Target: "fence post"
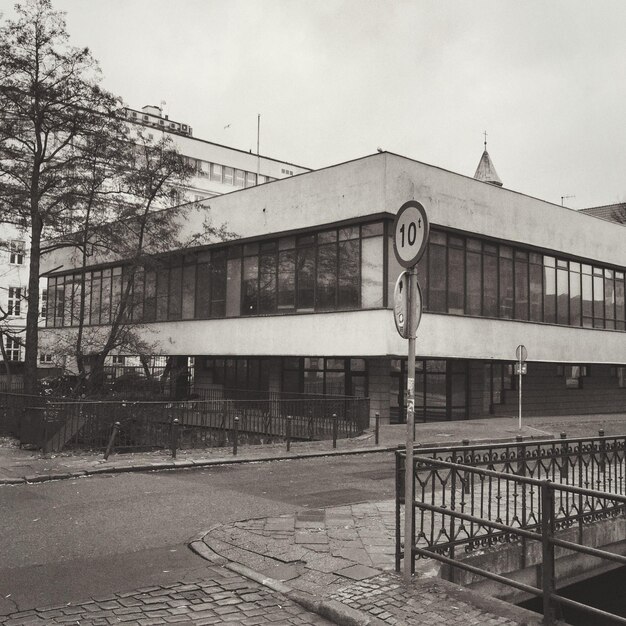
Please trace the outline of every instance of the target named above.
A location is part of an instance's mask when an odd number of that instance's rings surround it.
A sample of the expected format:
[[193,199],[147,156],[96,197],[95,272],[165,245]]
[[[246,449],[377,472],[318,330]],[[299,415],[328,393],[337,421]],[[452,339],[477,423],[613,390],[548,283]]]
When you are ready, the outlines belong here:
[[47,421],[46,417],[45,410],[40,412],[42,427],[42,446],[41,446],[43,454],[46,454],[48,451],[48,442],[47,425]]
[[[473,480],[474,476],[466,471],[465,471],[463,476],[462,483],[462,487],[463,493],[469,493],[470,491],[471,483],[473,486]],[[463,450],[461,462],[466,465],[470,465],[471,463],[466,457],[466,452]],[[469,447],[470,441],[467,439],[462,439],[462,446],[466,448]]]
[[554,488],[550,480],[543,480],[541,487],[541,523],[542,559],[542,580],[544,624],[547,626],[553,626],[555,618],[554,605],[552,597],[555,591],[554,552],[554,546],[553,542],[554,532]]
[[332,425],[333,445],[334,450],[337,446],[338,424],[337,418],[337,414],[333,412],[332,419]]
[[376,411],[375,416],[375,445],[379,445],[380,420],[380,413]]
[[174,418],[172,422],[171,433],[171,447],[172,457],[176,460],[177,453],[179,434],[179,422],[178,418]]
[[[599,444],[600,451],[600,455],[599,468],[601,472],[605,472],[606,466],[606,443],[603,439]],[[602,429],[598,430],[598,437],[604,437],[606,432]]]
[[234,419],[233,430],[233,455],[235,456],[237,455],[238,445],[238,437],[239,421],[239,417],[235,415]]
[[517,471],[516,473],[521,476],[525,476],[527,467],[526,466],[526,447],[523,443],[523,437],[520,435],[516,435]]
[[560,432],[561,446],[561,465],[560,476],[561,480],[566,480],[569,475],[569,459],[567,454],[568,450],[565,440],[567,436],[565,432]]
[[113,426],[113,430],[110,437],[107,447],[104,454],[104,460],[106,461],[110,455],[113,449],[115,440],[121,428],[121,423],[118,421],[116,421]]
[[288,415],[286,419],[286,449],[288,453],[290,450],[292,431],[292,416]]

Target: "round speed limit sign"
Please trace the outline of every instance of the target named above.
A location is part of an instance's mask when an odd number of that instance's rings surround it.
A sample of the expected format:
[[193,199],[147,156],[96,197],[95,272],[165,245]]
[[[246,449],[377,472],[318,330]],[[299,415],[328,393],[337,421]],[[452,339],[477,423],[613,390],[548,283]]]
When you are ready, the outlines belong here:
[[404,267],[409,268],[415,265],[424,253],[428,241],[429,225],[424,207],[417,201],[412,200],[403,204],[396,217],[394,225],[394,252],[399,264]]

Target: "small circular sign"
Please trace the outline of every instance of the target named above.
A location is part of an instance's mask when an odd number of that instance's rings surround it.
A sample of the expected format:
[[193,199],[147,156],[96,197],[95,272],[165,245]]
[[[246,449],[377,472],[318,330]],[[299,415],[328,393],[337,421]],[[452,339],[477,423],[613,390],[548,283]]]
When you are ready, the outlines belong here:
[[527,357],[527,350],[525,346],[521,344],[517,347],[516,351],[516,355],[517,359],[520,363],[524,363],[526,361]]
[[408,339],[415,336],[422,316],[422,296],[419,284],[416,284],[415,297],[415,302],[411,303],[409,296],[410,287],[409,283],[410,279],[408,271],[404,271],[400,275],[397,280],[394,291],[394,319],[397,330],[401,337]]
[[394,225],[394,252],[399,264],[406,268],[414,266],[424,253],[428,240],[429,224],[424,207],[418,201],[408,201],[402,205],[396,217]]

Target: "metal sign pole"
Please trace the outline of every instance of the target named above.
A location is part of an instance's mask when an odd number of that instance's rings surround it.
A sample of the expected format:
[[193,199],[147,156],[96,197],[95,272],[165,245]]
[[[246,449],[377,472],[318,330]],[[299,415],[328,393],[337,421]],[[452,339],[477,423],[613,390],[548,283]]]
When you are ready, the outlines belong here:
[[522,361],[520,360],[518,364],[519,371],[518,378],[518,428],[521,432],[522,426]]
[[409,330],[408,343],[407,397],[406,434],[405,485],[405,517],[404,540],[404,576],[407,583],[411,582],[413,561],[412,544],[414,521],[414,507],[413,503],[414,491],[413,449],[414,443],[415,379],[415,348],[416,338],[413,326],[413,319],[417,312],[414,310],[417,296],[417,274],[415,266],[409,268],[409,291],[408,322],[407,326]]

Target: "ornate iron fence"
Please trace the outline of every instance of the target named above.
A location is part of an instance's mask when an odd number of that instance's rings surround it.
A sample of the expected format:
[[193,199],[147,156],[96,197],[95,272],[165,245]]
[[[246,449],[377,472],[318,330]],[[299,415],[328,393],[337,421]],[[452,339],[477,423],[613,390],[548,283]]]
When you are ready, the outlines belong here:
[[[404,502],[404,451],[396,452],[396,569],[400,570],[400,562],[409,546],[413,572],[416,558],[433,558],[453,567],[468,571],[543,598],[546,623],[553,624],[555,603],[575,607],[599,616],[608,616],[604,612],[557,595],[554,577],[554,546],[626,564],[626,557],[582,545],[584,525],[623,515],[626,511],[625,460],[626,437],[603,437],[551,440],[453,448],[418,449],[414,458],[415,488],[412,504],[415,512],[415,524],[408,542],[401,543],[401,509]],[[542,589],[523,584],[458,560],[459,550],[464,554],[498,544],[522,540],[540,541],[542,545]],[[577,527],[577,543],[555,538],[554,532]]]

